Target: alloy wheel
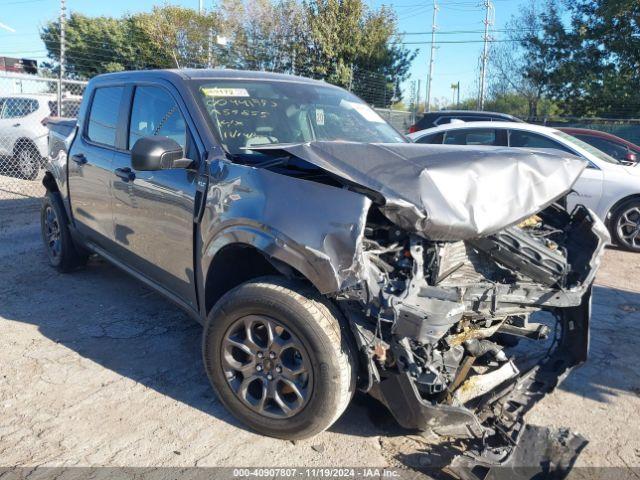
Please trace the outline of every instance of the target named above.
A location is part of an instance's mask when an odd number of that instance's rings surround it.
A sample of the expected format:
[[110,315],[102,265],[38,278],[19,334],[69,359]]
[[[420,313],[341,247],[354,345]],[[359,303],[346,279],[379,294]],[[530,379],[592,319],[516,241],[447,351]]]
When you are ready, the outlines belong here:
[[616,227],[618,236],[619,238],[627,247],[635,249],[640,249],[640,206],[633,206],[624,211],[619,217]]
[[35,173],[34,170],[38,169],[37,163],[29,151],[22,149],[18,154],[18,167],[20,173],[23,178],[29,179],[33,178]]
[[292,332],[277,321],[269,317],[261,315],[247,315],[235,321],[227,331],[222,341],[221,362],[225,376],[230,387],[240,401],[256,413],[273,418],[289,418],[300,412],[305,406],[310,398],[313,385],[312,372],[307,351],[302,342]]
[[52,206],[47,206],[45,212],[45,234],[47,249],[48,253],[52,259],[56,259],[60,256],[61,250],[61,238],[60,225],[55,211]]

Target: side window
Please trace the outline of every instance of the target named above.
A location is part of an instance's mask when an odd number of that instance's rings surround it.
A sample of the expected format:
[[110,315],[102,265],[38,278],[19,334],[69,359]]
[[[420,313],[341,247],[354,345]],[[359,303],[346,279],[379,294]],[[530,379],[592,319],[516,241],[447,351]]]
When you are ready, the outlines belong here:
[[444,133],[440,132],[442,133],[439,133],[428,135],[423,136],[419,138],[415,141],[415,143],[424,144],[442,144],[443,142]]
[[39,105],[37,100],[22,98],[7,98],[3,103],[2,113],[0,111],[0,118],[22,118],[34,112],[38,109]]
[[496,131],[495,129],[466,129],[464,130],[446,131],[445,134],[444,143],[452,145],[478,145],[493,146],[498,145]]
[[92,141],[104,145],[114,147],[116,142],[116,135],[120,104],[125,87],[102,87],[96,89],[93,99],[87,127],[87,137]]
[[186,127],[184,119],[176,103],[167,91],[161,88],[148,86],[141,86],[136,88],[133,101],[129,131],[129,148],[130,150],[138,139],[149,136],[163,136],[173,139],[186,150]]
[[626,160],[629,149],[625,146],[617,144],[608,140],[597,137],[586,135],[577,135],[576,137],[588,143],[607,154],[616,159],[621,160]]
[[571,150],[559,143],[542,135],[530,132],[517,130],[510,130],[509,139],[509,146],[512,147],[539,148],[556,149],[571,153]]

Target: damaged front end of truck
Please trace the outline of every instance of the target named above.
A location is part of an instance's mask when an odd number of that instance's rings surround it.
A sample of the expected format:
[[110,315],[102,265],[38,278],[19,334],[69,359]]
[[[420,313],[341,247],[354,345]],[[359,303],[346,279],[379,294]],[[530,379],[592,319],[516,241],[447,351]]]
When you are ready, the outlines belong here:
[[[554,389],[572,368],[586,361],[588,351],[591,286],[609,236],[602,222],[581,205],[568,213],[562,201],[586,165],[580,159],[555,152],[397,144],[362,144],[342,142],[314,142],[305,144],[251,147],[274,158],[265,164],[278,173],[337,186],[368,198],[359,217],[351,224],[329,222],[313,248],[332,262],[336,289],[320,291],[335,300],[348,319],[360,350],[361,369],[359,387],[384,403],[402,427],[433,432],[443,436],[467,439],[466,451],[453,460],[447,471],[458,478],[481,478],[494,467],[505,467],[538,450],[537,464],[554,464],[560,469],[570,466],[585,442],[581,437],[567,434],[562,438],[524,426],[523,415],[543,396]],[[313,175],[302,174],[307,164],[317,170]],[[325,225],[306,226],[318,233]],[[549,448],[554,441],[561,447]]]

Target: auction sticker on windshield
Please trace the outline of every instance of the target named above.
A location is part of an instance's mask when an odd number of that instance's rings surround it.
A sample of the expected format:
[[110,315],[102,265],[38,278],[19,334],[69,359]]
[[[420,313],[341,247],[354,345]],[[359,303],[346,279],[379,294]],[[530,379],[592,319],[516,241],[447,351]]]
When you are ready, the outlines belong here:
[[228,88],[212,87],[210,88],[203,88],[201,89],[204,95],[211,97],[248,97],[250,96],[246,88]]

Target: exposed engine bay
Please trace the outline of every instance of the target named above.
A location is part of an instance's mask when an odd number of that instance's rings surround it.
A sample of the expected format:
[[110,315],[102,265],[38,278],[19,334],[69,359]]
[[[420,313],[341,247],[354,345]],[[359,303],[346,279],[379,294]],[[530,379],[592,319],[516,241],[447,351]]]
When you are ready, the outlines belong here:
[[[583,362],[587,357],[590,287],[607,234],[597,220],[582,206],[569,215],[560,204],[554,204],[517,225],[486,237],[454,242],[435,242],[401,231],[372,208],[365,232],[363,256],[369,261],[369,287],[348,293],[352,299],[357,296],[369,318],[355,323],[361,349],[378,381],[362,386],[388,406],[398,422],[408,428],[433,431],[441,435],[482,439],[473,460],[461,455],[450,467],[450,473],[461,478],[476,478],[470,473],[475,465],[502,466],[513,456],[520,435],[533,430],[522,422],[522,416],[540,398],[553,389],[572,367]],[[561,440],[579,450],[587,443],[579,436]],[[535,322],[535,313],[547,312],[546,322]],[[527,342],[528,351],[515,353],[520,342]],[[485,448],[488,441],[501,446],[498,450]],[[549,432],[536,430],[536,435],[550,436]]]
[[[585,361],[588,353],[591,288],[609,234],[601,221],[582,205],[568,213],[562,200],[585,166],[579,159],[536,152],[435,149],[417,145],[367,145],[318,142],[304,145],[261,147],[257,150],[279,155],[278,164],[287,163],[286,154],[324,169],[328,180],[314,179],[365,195],[371,200],[358,228],[349,229],[349,235],[360,232],[352,252],[344,248],[350,240],[338,245],[322,240],[327,254],[341,264],[336,276],[343,286],[328,295],[336,300],[350,322],[361,356],[360,390],[368,392],[385,404],[401,426],[469,440],[466,452],[451,463],[448,471],[459,478],[475,479],[474,467],[504,466],[517,457],[521,437],[542,444],[542,457],[554,435],[525,425],[522,416],[545,395],[553,390],[572,368]],[[581,437],[568,435],[559,440],[566,458],[573,459],[586,442]],[[351,266],[344,261],[350,255],[353,259]]]
[[[571,218],[559,205],[553,205],[518,225],[487,237],[459,242],[432,242],[402,231],[372,209],[365,233],[364,256],[370,263],[368,288],[355,291],[369,312],[369,318],[376,318],[374,345],[371,352],[377,367],[383,371],[393,368],[409,372],[424,399],[463,405],[519,373],[503,351],[505,341],[508,345],[519,339],[544,340],[551,334],[549,326],[529,321],[531,314],[542,309],[550,310],[579,305],[586,286],[590,284],[591,258],[570,253],[579,250],[571,245],[579,237],[581,242],[591,242],[590,248],[580,250],[594,252],[601,240],[590,231],[593,221],[585,209],[578,209]],[[476,389],[460,388],[475,375],[487,379]]]

